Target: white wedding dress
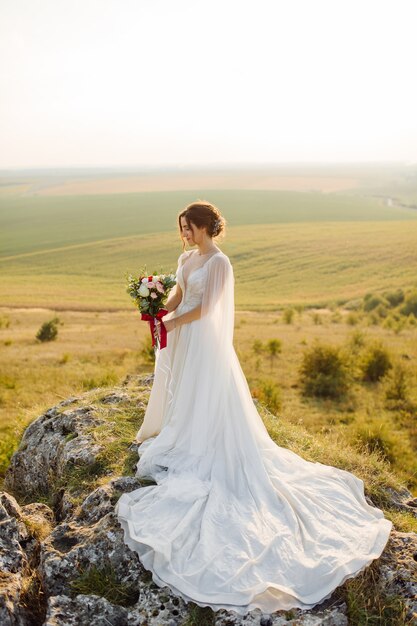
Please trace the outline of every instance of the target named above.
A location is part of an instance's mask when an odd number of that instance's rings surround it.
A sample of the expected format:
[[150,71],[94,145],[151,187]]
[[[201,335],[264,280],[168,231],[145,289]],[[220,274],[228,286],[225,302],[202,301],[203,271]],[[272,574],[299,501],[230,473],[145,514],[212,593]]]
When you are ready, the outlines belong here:
[[157,585],[169,587],[173,593],[201,606],[231,610],[243,615],[256,608],[268,613],[294,607],[308,609],[330,597],[335,588],[380,556],[388,540],[392,526],[381,510],[369,505],[365,499],[363,481],[348,471],[306,460],[289,450],[279,446],[271,439],[256,408],[233,346],[234,300],[233,269],[227,256],[218,249],[214,254],[201,256],[202,265],[191,271],[185,283],[182,269],[196,251],[184,252],[178,261],[177,278],[184,297],[177,309],[165,317],[174,317],[201,305],[201,318],[168,332],[168,345],[157,353],[154,381],[143,424],[136,436],[140,443],[137,477],[152,477],[157,484],[143,487],[121,496],[115,509],[124,533],[124,542],[136,552]]

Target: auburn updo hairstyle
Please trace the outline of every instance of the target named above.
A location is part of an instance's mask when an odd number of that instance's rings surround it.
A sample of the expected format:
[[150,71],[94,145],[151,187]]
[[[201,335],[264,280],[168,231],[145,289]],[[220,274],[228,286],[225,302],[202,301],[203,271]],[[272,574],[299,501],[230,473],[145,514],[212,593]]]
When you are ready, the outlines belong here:
[[213,238],[218,237],[220,234],[225,232],[226,219],[221,214],[218,208],[209,202],[201,200],[198,200],[190,204],[178,214],[178,223],[180,235],[184,251],[186,245],[182,235],[181,218],[184,217],[189,228],[192,222],[198,228],[205,227],[208,235]]

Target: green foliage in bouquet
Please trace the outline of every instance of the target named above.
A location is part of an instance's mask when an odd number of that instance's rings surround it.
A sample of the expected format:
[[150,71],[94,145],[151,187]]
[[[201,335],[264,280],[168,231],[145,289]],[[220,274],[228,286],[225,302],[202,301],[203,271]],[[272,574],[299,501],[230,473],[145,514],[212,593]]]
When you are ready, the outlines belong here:
[[155,317],[159,310],[163,308],[169,293],[176,283],[176,278],[174,274],[160,274],[146,275],[146,267],[144,272],[141,272],[140,276],[136,278],[130,274],[127,275],[127,291],[138,307],[141,313],[146,313]]

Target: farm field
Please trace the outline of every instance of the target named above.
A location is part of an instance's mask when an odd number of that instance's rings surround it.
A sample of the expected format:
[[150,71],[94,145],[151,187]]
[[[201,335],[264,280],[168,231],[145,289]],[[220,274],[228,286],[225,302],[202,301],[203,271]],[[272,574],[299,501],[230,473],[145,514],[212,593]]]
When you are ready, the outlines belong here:
[[[369,291],[411,286],[416,284],[417,250],[417,222],[399,220],[387,222],[320,222],[231,226],[224,241],[218,244],[231,259],[235,275],[236,307],[254,310],[275,310],[287,305],[322,306],[343,302],[363,296]],[[43,306],[60,310],[65,308],[98,310],[130,308],[131,304],[125,289],[125,272],[138,273],[142,265],[146,265],[150,272],[175,271],[178,257],[182,250],[177,233],[169,232],[122,238],[114,238],[94,243],[63,247],[54,251],[13,257],[0,262],[3,276],[0,289],[0,299],[4,306]]]
[[[394,203],[392,198],[410,192],[414,179],[410,173],[397,168],[355,167],[345,168],[282,168],[276,171],[250,170],[240,176],[234,171],[176,173],[128,174],[40,175],[0,176],[0,269],[2,273],[0,303],[7,306],[37,306],[99,310],[130,308],[124,285],[126,272],[135,273],[145,265],[150,270],[175,271],[177,258],[182,249],[176,228],[176,216],[183,207],[198,198],[208,199],[220,207],[228,222],[226,237],[218,244],[230,257],[236,273],[236,308],[259,310],[274,310],[286,305],[322,306],[361,297],[369,290],[413,286],[416,280],[417,242],[417,210]],[[201,183],[207,187],[130,192],[131,184],[146,180],[160,187]],[[209,187],[216,185],[241,185],[235,189]],[[89,193],[79,194],[83,186],[88,185]],[[247,188],[262,183],[267,189]],[[124,192],[119,191],[123,180],[125,184]],[[102,193],[106,186],[112,193]]]

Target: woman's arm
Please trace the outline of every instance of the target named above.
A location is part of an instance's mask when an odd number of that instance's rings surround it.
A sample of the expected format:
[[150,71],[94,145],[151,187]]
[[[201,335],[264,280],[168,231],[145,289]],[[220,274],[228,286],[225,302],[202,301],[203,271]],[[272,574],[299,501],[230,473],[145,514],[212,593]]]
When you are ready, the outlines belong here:
[[181,288],[177,282],[175,292],[170,294],[164,308],[168,310],[168,312],[172,312],[173,311],[177,308],[180,303],[182,299],[182,292]]
[[201,304],[195,308],[172,319],[171,321],[175,322],[175,327],[200,319],[201,315]]
[[175,328],[183,324],[189,323],[195,320],[200,319],[201,315],[201,304],[189,311],[176,317],[174,317],[168,320],[164,320],[164,324],[166,328],[167,332],[169,332]]

